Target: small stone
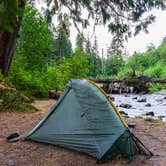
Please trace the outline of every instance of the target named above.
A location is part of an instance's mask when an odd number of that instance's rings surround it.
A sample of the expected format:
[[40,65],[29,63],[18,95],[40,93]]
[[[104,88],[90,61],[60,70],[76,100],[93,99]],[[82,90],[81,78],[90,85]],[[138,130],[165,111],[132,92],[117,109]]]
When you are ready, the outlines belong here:
[[139,160],[142,161],[146,160],[146,159],[145,155],[138,155]]
[[163,101],[163,99],[156,99],[157,102],[162,103]]
[[142,99],[137,100],[137,102],[146,102],[146,98],[142,98]]
[[129,116],[127,115],[123,115],[124,118],[129,118]]
[[125,104],[123,103],[118,106],[121,107],[129,109],[132,107],[130,104]]
[[145,120],[148,121],[152,122],[154,119],[150,117],[146,117]]
[[113,101],[115,101],[115,97],[111,96],[107,96]]
[[166,117],[164,116],[158,116],[158,118],[162,120],[162,119]]
[[11,160],[9,160],[8,163],[9,166],[14,166],[14,162]]
[[131,97],[127,94],[123,95],[126,97]]
[[152,104],[148,103],[144,106],[149,107],[151,107],[151,105]]
[[128,123],[128,127],[131,128],[135,128],[136,124],[130,123]]
[[154,116],[154,112],[150,111],[151,112],[147,112],[146,115],[147,116]]
[[120,111],[119,110],[120,114],[127,115],[129,115],[124,111]]

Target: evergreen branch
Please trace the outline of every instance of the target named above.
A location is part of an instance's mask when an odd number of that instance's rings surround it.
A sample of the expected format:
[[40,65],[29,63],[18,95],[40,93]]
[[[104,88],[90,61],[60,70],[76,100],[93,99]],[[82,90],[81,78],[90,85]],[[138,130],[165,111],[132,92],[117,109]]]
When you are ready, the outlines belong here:
[[113,2],[108,3],[110,2],[107,1],[109,0],[104,0],[102,1],[106,3],[105,4],[109,6],[116,15],[122,18],[132,21],[135,21],[133,22],[137,21],[142,22],[147,20],[145,19],[139,20],[141,19],[135,20],[134,18],[125,16],[126,15],[121,14],[117,11],[116,10],[113,6],[114,5],[110,4],[111,3]]

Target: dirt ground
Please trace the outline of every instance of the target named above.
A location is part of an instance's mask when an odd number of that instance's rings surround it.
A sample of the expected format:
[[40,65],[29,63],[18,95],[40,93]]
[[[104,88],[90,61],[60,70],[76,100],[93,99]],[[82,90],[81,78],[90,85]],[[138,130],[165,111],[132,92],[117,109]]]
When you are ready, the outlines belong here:
[[[59,147],[28,141],[21,141],[13,143],[8,143],[5,138],[10,134],[18,131],[22,136],[28,133],[48,112],[55,102],[54,100],[49,100],[45,101],[37,101],[33,104],[41,110],[35,113],[6,113],[0,112],[0,166],[61,166],[93,166],[97,165],[95,159],[85,154],[78,152],[61,148]],[[129,119],[129,121],[135,123],[137,127],[133,131],[135,134],[155,155],[151,158],[146,160],[142,160],[142,156],[138,156],[130,165],[135,166],[141,166],[139,165],[148,166],[166,166],[166,125],[158,126],[152,124],[141,119]],[[112,166],[129,165],[125,159],[121,159],[117,160],[110,160],[106,163],[101,166]]]

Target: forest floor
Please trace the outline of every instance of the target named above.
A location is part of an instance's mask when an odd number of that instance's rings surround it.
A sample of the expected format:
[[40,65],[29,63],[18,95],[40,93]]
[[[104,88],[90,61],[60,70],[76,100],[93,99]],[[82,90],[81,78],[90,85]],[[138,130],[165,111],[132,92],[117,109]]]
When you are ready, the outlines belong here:
[[[46,115],[55,102],[54,100],[43,100],[39,101],[35,101],[34,105],[41,111],[33,113],[10,113],[0,112],[0,166],[61,166],[93,166],[97,165],[95,159],[85,154],[78,152],[61,148],[55,146],[49,145],[28,141],[20,141],[13,143],[8,143],[5,138],[11,133],[19,131],[21,135],[25,135]],[[138,119],[131,118],[129,121],[136,124],[136,128],[133,131],[135,134],[155,155],[151,158],[143,161],[141,156],[137,156],[137,157],[130,165],[137,166],[143,165],[144,166],[166,166],[166,125],[154,125],[153,123],[145,121],[142,119]],[[129,165],[127,162],[125,159],[120,159],[118,160],[110,160],[106,163],[101,166],[112,166]]]

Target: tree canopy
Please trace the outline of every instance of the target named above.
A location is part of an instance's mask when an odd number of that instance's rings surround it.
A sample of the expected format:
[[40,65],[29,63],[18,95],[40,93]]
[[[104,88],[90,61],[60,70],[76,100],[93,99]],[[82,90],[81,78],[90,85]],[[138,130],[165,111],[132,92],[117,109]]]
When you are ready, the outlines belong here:
[[18,64],[17,63],[17,67],[20,66],[24,67],[24,68],[32,71],[39,70],[43,70],[47,67],[50,62],[51,59],[53,59],[53,52],[55,52],[55,49],[53,43],[53,35],[51,31],[49,29],[46,20],[42,18],[40,14],[31,4],[27,4],[25,10],[24,15],[24,19],[23,19],[21,28],[20,32],[20,36],[17,42],[17,46],[15,54],[16,58],[20,60]]
[[[124,1],[118,0],[63,0],[54,0],[54,5],[51,4],[52,0],[47,0],[47,5],[48,7],[45,13],[51,20],[51,15],[57,14],[60,21],[64,22],[64,27],[66,22],[70,22],[72,20],[75,26],[78,28],[77,23],[78,23],[82,24],[83,28],[86,28],[90,23],[93,18],[94,22],[94,25],[103,24],[108,26],[109,30],[113,33],[120,34],[118,35],[125,34],[125,37],[131,36],[131,34],[137,35],[136,34],[138,33],[142,30],[146,32],[148,31],[147,29],[148,25],[152,23],[155,19],[154,15],[150,14],[143,18],[143,14],[150,11],[155,8],[160,9],[164,9],[166,8],[166,4],[164,0],[122,0]],[[83,13],[86,10],[88,13],[86,19]],[[131,27],[135,27],[134,32]]]
[[[72,21],[79,32],[78,24],[81,24],[84,29],[89,25],[92,20],[94,20],[94,26],[103,24],[108,26],[109,31],[114,34],[122,36],[126,38],[131,36],[132,34],[136,35],[142,30],[146,32],[148,31],[147,29],[148,25],[152,23],[155,19],[154,15],[150,14],[143,17],[143,14],[150,11],[155,8],[164,10],[166,8],[166,4],[165,0],[115,0],[54,0],[46,0],[47,4],[47,7],[44,12],[47,19],[51,24],[53,16],[57,16],[65,32],[69,35],[68,28]],[[2,43],[0,46],[0,67],[4,75],[7,75],[15,48],[16,41],[21,23],[21,17],[27,0],[0,0],[0,43]],[[84,11],[88,14],[85,17]]]
[[[100,24],[106,24],[112,33],[124,34],[130,36],[132,32],[131,27],[135,26],[134,34],[136,34],[143,29],[147,33],[147,26],[153,22],[155,18],[154,15],[151,14],[142,19],[142,17],[145,12],[148,12],[155,8],[160,9],[165,9],[166,5],[165,0],[122,0],[124,1],[116,0],[117,1],[111,0],[53,0],[47,0],[47,8],[45,12],[47,18],[51,20],[52,16],[56,14],[60,20],[64,23],[64,29],[66,25],[65,23],[72,20],[74,24],[81,23],[85,29],[90,23],[91,19],[95,20],[95,25]],[[20,15],[22,10],[23,9],[19,8],[21,2],[26,2],[26,0],[0,0],[0,28],[10,29],[10,25],[17,19],[17,15]],[[87,19],[83,13],[84,10],[88,11]]]

